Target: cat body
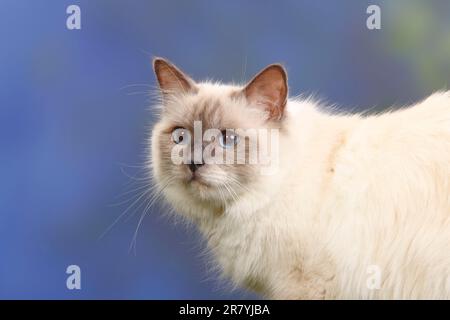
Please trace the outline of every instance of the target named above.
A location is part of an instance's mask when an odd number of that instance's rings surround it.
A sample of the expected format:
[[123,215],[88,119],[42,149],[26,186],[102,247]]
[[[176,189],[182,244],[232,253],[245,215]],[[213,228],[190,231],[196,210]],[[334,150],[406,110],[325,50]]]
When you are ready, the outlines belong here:
[[[164,96],[162,117],[152,132],[152,165],[155,178],[166,198],[176,211],[197,225],[208,243],[208,247],[221,271],[236,284],[249,288],[269,298],[282,299],[379,299],[450,298],[450,92],[437,93],[412,107],[371,116],[335,114],[325,111],[314,100],[287,99],[287,79],[281,66],[266,68],[245,87],[206,83],[196,83],[166,61],[156,59],[155,70]],[[278,162],[275,174],[258,174],[247,166],[205,165],[196,172],[168,163],[170,133],[167,129],[195,119],[216,127],[224,122],[235,127],[275,128],[279,130]],[[228,197],[217,196],[214,190],[223,185],[230,190]],[[180,81],[186,83],[175,98]],[[200,169],[204,171],[196,183],[195,178]]]

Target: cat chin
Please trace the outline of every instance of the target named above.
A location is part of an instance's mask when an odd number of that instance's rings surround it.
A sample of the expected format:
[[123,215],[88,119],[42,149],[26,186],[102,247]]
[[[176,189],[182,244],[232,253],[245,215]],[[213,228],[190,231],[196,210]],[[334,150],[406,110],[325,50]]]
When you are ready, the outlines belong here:
[[191,180],[184,185],[186,195],[194,201],[199,200],[197,201],[202,201],[218,203],[222,203],[227,200],[228,200],[223,193],[221,193],[218,186],[215,186],[201,180]]
[[217,200],[217,201],[221,199],[219,194],[215,187],[212,186],[198,181],[192,181],[189,185],[189,189],[190,193],[192,196],[201,200],[205,200],[209,201],[213,200]]

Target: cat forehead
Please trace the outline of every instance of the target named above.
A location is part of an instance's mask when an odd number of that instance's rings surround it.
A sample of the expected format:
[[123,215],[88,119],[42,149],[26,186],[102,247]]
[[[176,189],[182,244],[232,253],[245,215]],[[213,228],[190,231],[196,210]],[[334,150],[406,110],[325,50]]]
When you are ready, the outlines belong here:
[[201,83],[197,83],[198,93],[199,96],[218,96],[225,95],[231,96],[242,90],[243,86],[235,85],[223,84],[219,82],[199,82]]
[[239,93],[242,89],[240,87],[234,86],[204,83],[198,85],[198,89],[195,93],[186,95],[178,99],[171,102],[166,108],[169,119],[177,125],[190,128],[192,127],[195,121],[201,121],[204,128],[212,128],[233,127],[237,125],[237,121],[245,106],[243,102],[239,97]]

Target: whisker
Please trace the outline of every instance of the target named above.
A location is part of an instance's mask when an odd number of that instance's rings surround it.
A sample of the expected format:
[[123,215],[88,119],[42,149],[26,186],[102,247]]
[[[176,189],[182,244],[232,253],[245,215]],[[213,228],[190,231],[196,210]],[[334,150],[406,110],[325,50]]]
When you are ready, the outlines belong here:
[[135,231],[131,242],[129,250],[133,250],[134,254],[136,254],[137,236],[141,225],[145,217],[149,211],[149,210],[153,205],[160,197],[167,186],[168,186],[173,182],[174,178],[172,178],[167,180],[165,184],[159,189],[156,192],[149,200],[148,203],[145,208],[144,211],[139,220]]
[[99,239],[102,239],[116,224],[131,208],[135,206],[135,204],[139,202],[149,191],[148,190],[144,190],[140,195],[130,206],[128,206],[126,210],[116,218],[112,224],[100,235]]
[[[123,174],[128,178],[134,181],[147,181],[151,179],[149,177],[137,178],[136,176],[132,176],[127,173],[123,168],[122,166],[120,169],[122,173]],[[144,168],[145,167],[140,167],[140,169]]]
[[[128,194],[136,192],[141,190],[145,188],[151,188],[151,187],[149,183],[147,183],[130,190],[126,191],[121,194],[115,197],[119,199],[120,198],[127,195]],[[119,205],[123,203],[125,202],[120,202]],[[127,202],[126,200],[125,203]]]

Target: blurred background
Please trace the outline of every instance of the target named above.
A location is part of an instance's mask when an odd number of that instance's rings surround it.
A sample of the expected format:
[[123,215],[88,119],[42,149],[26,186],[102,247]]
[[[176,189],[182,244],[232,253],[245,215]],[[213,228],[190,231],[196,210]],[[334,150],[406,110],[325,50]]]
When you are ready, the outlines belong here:
[[[145,206],[138,199],[145,177],[146,144],[155,115],[149,93],[155,85],[150,58],[155,55],[167,57],[196,79],[211,78],[226,81],[245,81],[270,62],[282,62],[287,66],[291,94],[314,94],[347,110],[381,110],[392,105],[400,106],[411,103],[447,86],[450,79],[450,1],[257,1],[231,1],[59,0],[0,0],[0,252],[0,298],[81,299],[187,299],[256,298],[246,291],[231,291],[227,284],[216,280],[201,254],[202,246],[196,231],[175,225],[163,216],[161,206],[155,204],[144,218],[137,234],[135,248],[129,248]],[[73,263],[81,267],[81,290],[67,290],[65,269]],[[66,7],[72,4],[80,5],[82,30],[66,29]],[[372,3],[381,7],[381,30],[367,30],[367,8]],[[108,229],[122,213],[124,218]]]

